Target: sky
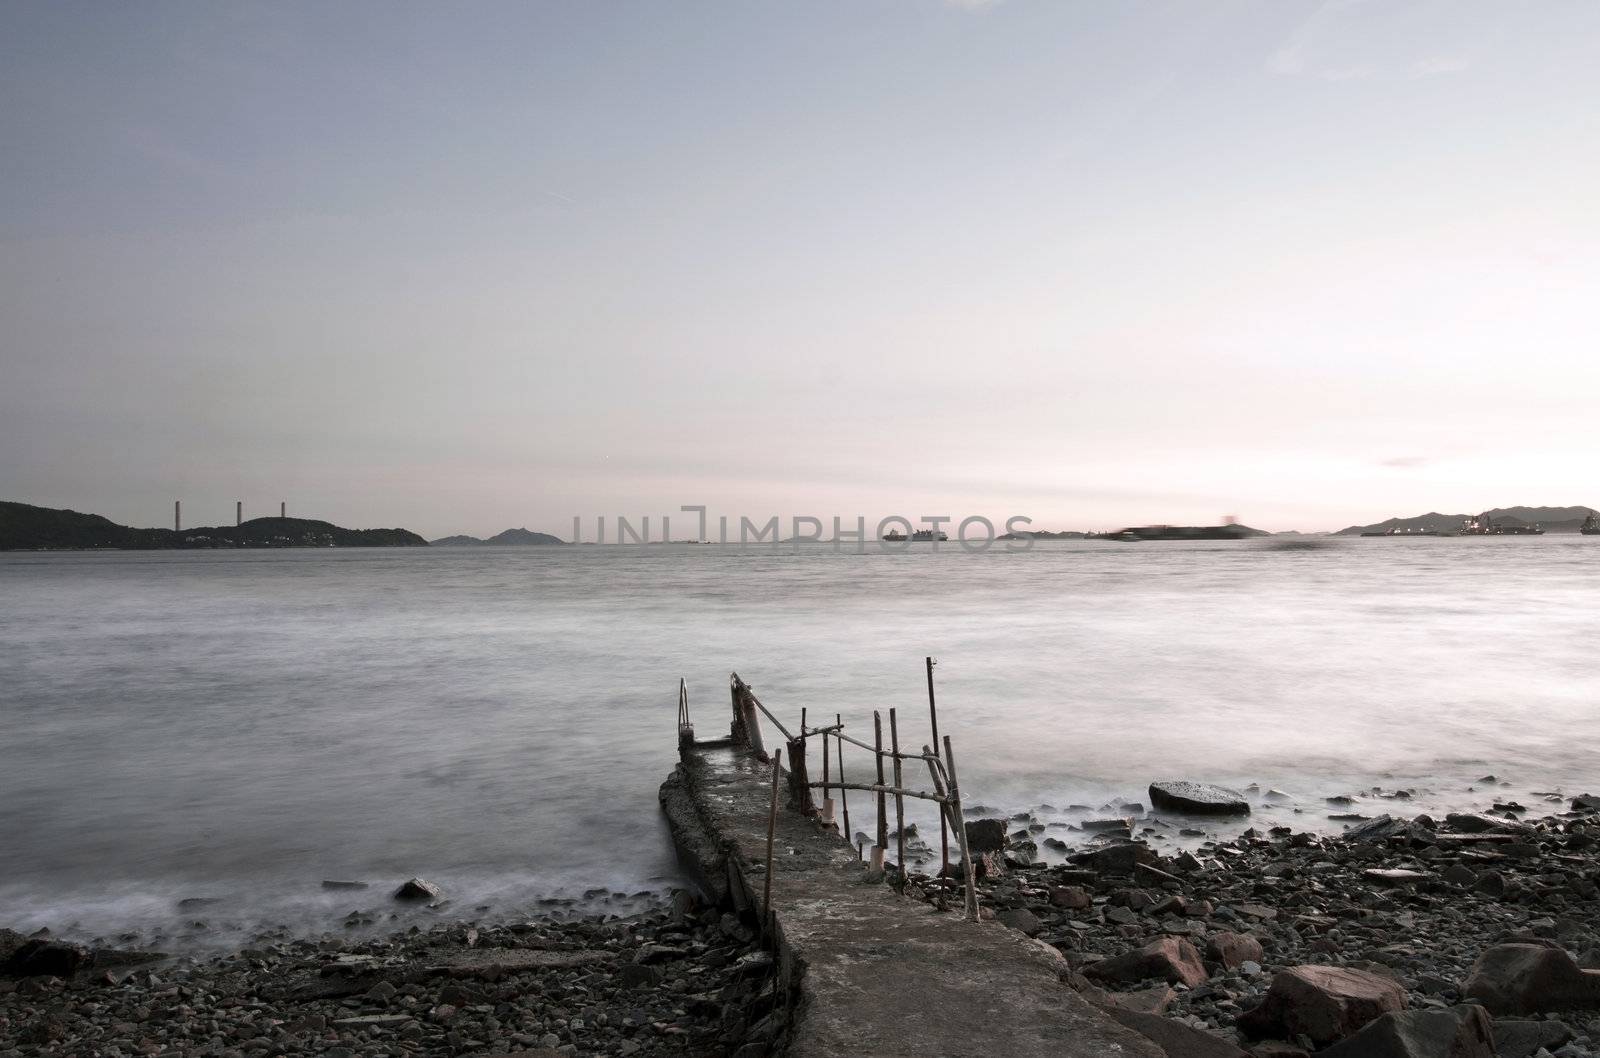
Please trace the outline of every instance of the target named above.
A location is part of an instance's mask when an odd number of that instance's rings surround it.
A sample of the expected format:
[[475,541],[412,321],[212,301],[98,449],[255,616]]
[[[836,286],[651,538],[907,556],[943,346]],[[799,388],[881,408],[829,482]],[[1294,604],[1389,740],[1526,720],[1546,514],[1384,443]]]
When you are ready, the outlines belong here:
[[573,517],[670,515],[686,504],[743,517],[1028,516],[1035,528],[1100,529],[1159,521],[1321,531],[1401,515],[1525,504],[1600,505],[1595,404],[1600,397],[1600,5],[1584,2],[889,0],[697,3],[0,3],[0,499],[97,512],[129,525],[169,525],[175,498],[193,526],[274,512],[440,535],[526,526],[570,537]]

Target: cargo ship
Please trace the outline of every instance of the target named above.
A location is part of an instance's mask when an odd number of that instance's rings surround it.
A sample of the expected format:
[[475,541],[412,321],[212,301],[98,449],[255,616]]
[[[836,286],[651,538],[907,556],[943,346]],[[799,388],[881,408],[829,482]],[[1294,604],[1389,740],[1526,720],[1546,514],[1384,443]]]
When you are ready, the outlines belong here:
[[1539,523],[1529,525],[1520,523],[1514,524],[1497,523],[1486,513],[1474,518],[1470,518],[1465,521],[1459,535],[1474,536],[1492,535],[1496,536],[1511,535],[1544,535],[1545,531]]
[[927,542],[936,540],[941,542],[948,541],[948,535],[941,531],[936,534],[931,530],[915,530],[909,537],[898,530],[891,530],[883,535],[881,539],[885,542]]

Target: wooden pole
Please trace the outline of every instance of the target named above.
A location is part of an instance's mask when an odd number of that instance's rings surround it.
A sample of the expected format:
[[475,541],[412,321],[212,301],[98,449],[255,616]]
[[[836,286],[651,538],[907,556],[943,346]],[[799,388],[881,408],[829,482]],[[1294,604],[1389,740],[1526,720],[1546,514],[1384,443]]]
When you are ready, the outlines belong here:
[[766,854],[766,870],[762,906],[763,932],[767,932],[768,925],[773,919],[771,900],[776,820],[777,819],[781,750],[775,750],[772,763],[771,796]]
[[[930,718],[934,749],[935,753],[940,744],[933,677],[934,659],[928,655],[925,659]],[[949,838],[944,813],[940,814],[941,863],[941,876],[947,875],[949,867]]]
[[[873,867],[880,867],[883,854],[887,846],[887,799],[885,794],[881,792],[876,795],[877,809],[876,848]],[[887,787],[884,765],[881,712],[874,710],[874,728],[876,752],[877,786]]]
[[837,758],[840,784],[840,796],[844,835],[848,841],[854,844],[854,838],[850,827],[847,796],[842,786],[845,779],[842,756],[844,743],[842,737],[842,714],[836,714],[836,724],[839,728],[841,733],[838,744],[838,754]]
[[831,825],[833,821],[833,802],[830,786],[830,738],[825,732],[822,737],[823,753],[822,771],[823,793],[822,809],[824,822]]
[[758,758],[763,760],[768,759],[765,749],[758,713],[748,694],[739,695],[742,703],[746,736],[748,745]]
[[975,868],[968,843],[963,817],[958,778],[949,736],[945,736],[943,741],[944,757],[950,776],[950,792],[952,815],[954,819],[964,865],[966,917],[971,922],[979,921]]
[[900,872],[899,882],[903,886],[906,879],[904,797],[900,792],[904,787],[902,772],[902,762],[899,756],[896,709],[890,708],[891,749],[896,755],[893,762],[894,783],[896,790],[895,801],[897,836],[897,862]]

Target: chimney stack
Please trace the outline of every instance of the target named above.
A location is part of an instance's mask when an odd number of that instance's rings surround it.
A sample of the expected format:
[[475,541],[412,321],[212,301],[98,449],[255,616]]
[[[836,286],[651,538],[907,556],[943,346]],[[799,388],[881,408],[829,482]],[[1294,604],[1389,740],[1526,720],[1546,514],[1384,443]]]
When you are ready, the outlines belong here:
[[177,532],[181,531],[181,501],[175,500],[174,507],[174,531]]
[[236,501],[236,527],[242,526],[242,501]]
[[286,518],[286,501],[280,501],[280,519]]

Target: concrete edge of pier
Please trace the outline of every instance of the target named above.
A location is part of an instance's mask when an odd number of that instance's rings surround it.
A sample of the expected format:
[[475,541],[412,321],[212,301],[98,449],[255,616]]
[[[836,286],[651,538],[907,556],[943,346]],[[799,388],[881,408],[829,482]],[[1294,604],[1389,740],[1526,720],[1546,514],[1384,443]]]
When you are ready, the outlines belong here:
[[1059,980],[1066,964],[1055,950],[992,921],[970,922],[871,882],[856,853],[834,828],[782,807],[777,812],[769,915],[763,904],[772,768],[745,748],[733,745],[684,743],[678,767],[661,787],[660,800],[682,864],[709,897],[753,923],[766,922],[788,1008],[787,1029],[775,1052],[802,1058],[872,1053],[881,1057],[998,1053],[1024,1058],[1166,1058],[1162,1048],[1105,1016]]

